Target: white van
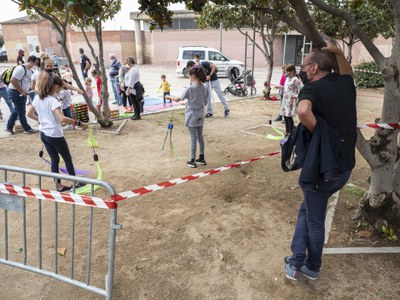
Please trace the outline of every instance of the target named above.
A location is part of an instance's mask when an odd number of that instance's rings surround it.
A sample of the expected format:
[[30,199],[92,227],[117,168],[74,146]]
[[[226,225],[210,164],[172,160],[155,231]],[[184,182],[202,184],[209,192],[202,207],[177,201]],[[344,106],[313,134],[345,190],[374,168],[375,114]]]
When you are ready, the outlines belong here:
[[176,73],[181,74],[186,77],[188,77],[188,73],[186,67],[186,65],[189,60],[193,60],[194,55],[198,54],[201,61],[208,61],[216,65],[218,71],[217,75],[220,77],[228,77],[228,72],[234,72],[238,76],[242,74],[244,70],[244,65],[241,61],[232,60],[224,54],[217,50],[213,48],[198,46],[186,46],[184,47],[180,47],[178,52]]

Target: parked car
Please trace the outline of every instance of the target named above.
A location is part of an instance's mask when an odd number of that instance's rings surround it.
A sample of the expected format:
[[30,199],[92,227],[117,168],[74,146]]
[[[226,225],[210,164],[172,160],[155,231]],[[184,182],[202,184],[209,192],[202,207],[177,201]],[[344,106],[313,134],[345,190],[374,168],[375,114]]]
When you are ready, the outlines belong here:
[[194,55],[198,54],[201,61],[208,61],[216,65],[218,72],[218,77],[228,77],[228,73],[234,72],[238,77],[242,74],[244,70],[244,64],[239,61],[230,59],[228,56],[213,48],[206,47],[200,46],[188,46],[184,47],[180,47],[178,51],[176,73],[184,75],[186,77],[188,77],[188,72],[186,68],[186,65],[189,60],[193,60]]
[[0,62],[7,62],[8,60],[7,51],[5,50],[0,50]]

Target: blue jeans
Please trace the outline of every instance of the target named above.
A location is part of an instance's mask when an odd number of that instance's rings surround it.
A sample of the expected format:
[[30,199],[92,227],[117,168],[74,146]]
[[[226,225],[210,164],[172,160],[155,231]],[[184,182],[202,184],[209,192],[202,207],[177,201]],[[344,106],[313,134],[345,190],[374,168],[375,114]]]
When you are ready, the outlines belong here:
[[318,185],[316,190],[312,190],[302,187],[304,196],[304,200],[300,207],[298,214],[298,218],[291,246],[293,254],[289,260],[291,266],[299,269],[305,264],[311,271],[320,272],[322,254],[325,235],[325,223],[326,209],[329,197],[344,186],[350,177],[351,170],[339,174],[339,178],[335,181],[325,182],[321,181]]
[[119,94],[119,83],[117,78],[110,76],[110,80],[114,96],[115,101],[118,102],[119,105],[122,105],[122,99],[120,95]]
[[[166,104],[166,100],[167,100],[165,96],[170,95],[170,94],[169,90],[168,92],[163,92],[163,100],[164,106]],[[169,100],[170,103],[172,103],[172,100]]]
[[22,126],[24,130],[24,131],[28,131],[32,128],[31,127],[27,122],[26,115],[26,103],[27,97],[23,96],[21,96],[19,92],[17,90],[13,89],[9,89],[9,96],[12,100],[14,105],[14,109],[9,118],[7,124],[7,128],[8,130],[12,130],[18,117]]
[[84,80],[88,77],[88,70],[82,70],[82,76]]
[[2,87],[4,88],[0,88],[0,99],[3,97],[10,111],[10,113],[12,113],[14,109],[14,106],[12,101],[9,96],[9,94],[7,88],[8,87]]

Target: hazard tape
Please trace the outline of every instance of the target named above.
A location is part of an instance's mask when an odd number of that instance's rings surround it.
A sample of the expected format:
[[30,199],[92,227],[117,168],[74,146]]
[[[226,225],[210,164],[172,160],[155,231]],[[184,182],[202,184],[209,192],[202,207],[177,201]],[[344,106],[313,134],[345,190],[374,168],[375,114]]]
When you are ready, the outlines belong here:
[[109,209],[113,209],[117,207],[117,205],[114,200],[114,194],[112,197],[113,200],[105,200],[101,198],[97,197],[87,196],[54,191],[43,189],[36,188],[26,187],[4,183],[0,183],[0,193],[7,194],[24,197],[30,197],[38,199],[56,202],[73,204],[83,206],[96,207]]
[[376,124],[358,124],[357,127],[359,129],[363,129],[370,128],[377,129],[381,128],[386,129],[400,129],[400,123],[378,123]]
[[[86,206],[113,209],[117,207],[117,202],[149,193],[188,182],[235,168],[240,167],[246,164],[273,156],[282,153],[279,151],[271,152],[261,156],[221,167],[182,177],[142,187],[111,195],[111,200],[107,200],[97,197],[66,193],[36,188],[25,187],[4,183],[0,183],[0,193],[26,197],[31,197],[44,200]],[[376,124],[358,124],[357,128],[361,129],[370,128],[376,129],[380,128],[387,129],[400,129],[400,123],[380,123]]]
[[280,150],[276,152],[272,152],[258,157],[243,161],[238,162],[214,169],[209,170],[179,178],[167,181],[162,182],[157,184],[150,185],[135,189],[119,193],[115,195],[114,200],[117,201],[125,200],[131,198],[150,193],[159,190],[174,186],[211,175],[217,174],[217,173],[239,167],[249,163],[267,158],[281,153]]

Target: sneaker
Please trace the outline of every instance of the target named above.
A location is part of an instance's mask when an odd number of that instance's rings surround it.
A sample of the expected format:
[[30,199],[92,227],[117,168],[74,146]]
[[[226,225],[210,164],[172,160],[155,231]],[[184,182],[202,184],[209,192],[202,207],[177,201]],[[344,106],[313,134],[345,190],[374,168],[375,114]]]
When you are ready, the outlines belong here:
[[296,281],[298,277],[299,271],[294,267],[290,265],[289,260],[290,257],[288,255],[284,260],[284,265],[286,274],[286,278]]
[[225,118],[229,116],[230,112],[229,110],[225,110],[224,112],[224,116]]
[[188,163],[186,163],[188,167],[195,168],[197,167],[196,163],[194,159],[193,159],[189,161],[186,162]]
[[31,128],[32,129],[30,129],[26,131],[23,132],[26,134],[34,134],[39,132],[39,130]]
[[281,115],[280,115],[273,121],[277,122],[278,121],[282,121],[283,120]]
[[140,116],[138,117],[135,116],[129,119],[134,120],[141,120],[141,117]]
[[86,186],[86,183],[80,183],[82,182],[78,183],[75,185],[75,189],[76,189]]
[[311,280],[317,280],[319,276],[319,272],[316,272],[311,270],[305,265],[304,265],[300,268],[299,273],[301,274],[305,277]]
[[62,185],[62,187],[56,190],[59,192],[65,192],[70,191],[72,187],[70,186],[66,186]]
[[203,159],[199,158],[195,161],[196,164],[205,166],[206,165],[207,165],[206,161],[205,161],[203,157]]
[[5,131],[13,135],[14,134],[15,134],[14,130],[12,129],[6,129],[8,128],[4,129]]
[[204,116],[207,118],[213,117],[213,114],[212,113],[208,113]]
[[115,101],[111,103],[115,105],[116,104],[120,104],[116,101]]

